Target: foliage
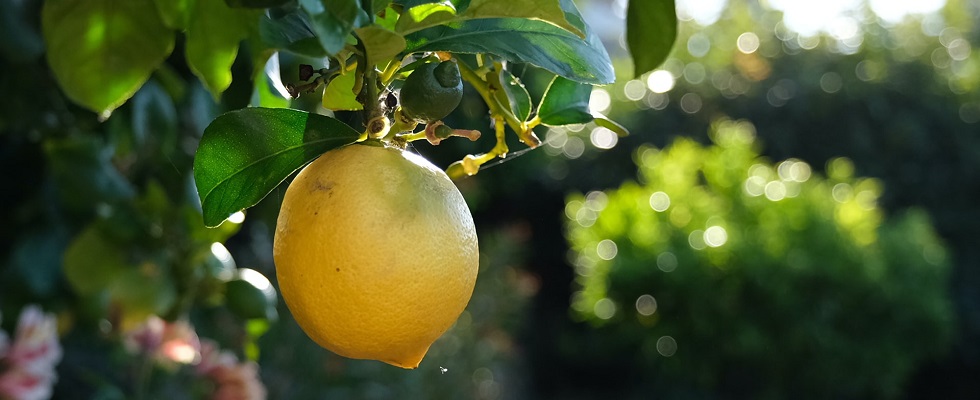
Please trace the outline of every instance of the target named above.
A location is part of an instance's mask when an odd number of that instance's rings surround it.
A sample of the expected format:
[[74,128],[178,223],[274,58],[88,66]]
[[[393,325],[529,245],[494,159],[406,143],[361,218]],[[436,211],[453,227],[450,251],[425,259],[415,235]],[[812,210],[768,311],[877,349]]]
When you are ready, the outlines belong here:
[[[325,87],[322,105],[333,110],[363,110],[364,141],[367,137],[407,141],[423,138],[412,134],[416,123],[396,123],[389,134],[389,119],[399,120],[399,111],[380,107],[397,82],[419,65],[411,62],[433,52],[476,55],[476,66],[464,67],[466,80],[476,87],[491,108],[491,118],[506,123],[528,146],[535,147],[539,142],[531,130],[543,121],[527,112],[514,113],[508,96],[496,96],[491,93],[504,90],[499,76],[507,76],[510,87],[521,87],[519,79],[505,70],[504,62],[527,63],[586,85],[613,83],[614,77],[610,59],[598,37],[588,28],[571,0],[527,1],[515,4],[486,0],[445,2],[426,1],[374,2],[306,0],[268,3],[222,2],[216,0],[164,1],[127,3],[127,7],[115,7],[112,1],[53,0],[43,4],[43,35],[50,48],[49,62],[57,80],[71,99],[105,117],[129,99],[173,50],[175,29],[186,36],[185,56],[189,69],[203,82],[216,99],[232,84],[231,68],[243,39],[252,45],[253,78],[259,79],[270,56],[280,50],[322,57],[327,66],[317,69],[304,65],[303,82],[317,75],[312,82],[289,86],[291,96]],[[326,150],[355,141],[336,141],[303,158],[284,154],[261,143],[243,142],[200,154],[195,170],[197,180],[208,180],[204,175],[216,175],[218,181],[270,180],[240,201],[229,195],[219,196],[222,201],[208,202],[210,185],[201,194],[208,227],[217,225],[216,214],[224,217],[251,206],[271,191],[280,180]],[[655,52],[644,51],[637,66],[651,70],[665,58],[677,33],[672,1],[655,8],[634,7],[629,25],[647,27],[630,39],[641,42],[655,36]],[[302,122],[289,122],[264,111],[245,111],[224,117],[225,124],[260,124],[271,130],[271,138],[303,130]],[[269,180],[263,168],[246,168],[234,158],[227,164],[220,152],[243,149],[276,168]],[[500,144],[483,156],[464,158],[462,172],[471,176],[485,162],[508,151]],[[552,103],[576,103],[589,96],[587,90],[549,96]],[[270,9],[266,15],[247,7]],[[495,133],[502,144],[503,126]],[[384,125],[372,126],[371,121],[383,121]],[[212,142],[205,131],[204,142]],[[319,135],[333,135],[329,129]],[[643,20],[654,17],[654,24]]]
[[569,239],[576,254],[574,263],[582,289],[573,297],[575,314],[642,350],[640,364],[659,377],[660,390],[717,389],[740,397],[891,398],[899,396],[906,379],[919,361],[944,351],[951,341],[952,309],[945,285],[950,272],[944,249],[923,213],[909,212],[886,220],[875,202],[883,189],[877,180],[854,178],[851,161],[839,158],[829,162],[825,179],[804,162],[792,159],[773,164],[757,154],[754,128],[746,122],[721,121],[712,128],[713,146],[704,147],[681,138],[663,150],[643,146],[635,153],[642,184],[629,182],[617,189],[572,196],[566,207]]
[[[274,283],[265,278],[272,270],[263,239],[275,197],[253,212],[255,222],[236,212],[255,205],[296,170],[324,152],[358,140],[381,139],[403,143],[428,137],[414,125],[398,125],[396,99],[402,81],[424,62],[450,58],[462,66],[469,82],[497,111],[499,137],[506,126],[531,142],[536,113],[512,65],[536,65],[581,87],[572,97],[553,93],[548,101],[559,108],[567,102],[581,107],[591,85],[611,83],[615,77],[605,48],[569,0],[508,2],[490,1],[161,0],[115,1],[50,0],[0,3],[3,25],[3,93],[0,122],[3,167],[21,170],[4,178],[5,188],[16,194],[4,199],[0,309],[10,314],[35,301],[55,312],[65,352],[54,397],[181,397],[205,395],[207,387],[174,385],[182,378],[216,378],[212,372],[172,367],[173,354],[124,345],[134,335],[182,325],[188,339],[181,345],[195,355],[219,354],[218,371],[256,384],[254,362],[287,345],[273,341],[260,346],[259,339],[288,329],[274,311]],[[473,331],[459,327],[469,344],[489,341],[496,328]],[[345,363],[291,338],[289,345],[340,366]],[[454,394],[493,383],[492,374],[461,383]],[[487,366],[499,352],[483,352],[478,365]],[[322,96],[292,98],[323,87]],[[508,150],[498,146],[484,162]],[[658,19],[674,23],[672,11]],[[449,130],[464,137],[474,130]],[[384,120],[380,130],[370,122]],[[277,386],[279,394],[292,388]]]

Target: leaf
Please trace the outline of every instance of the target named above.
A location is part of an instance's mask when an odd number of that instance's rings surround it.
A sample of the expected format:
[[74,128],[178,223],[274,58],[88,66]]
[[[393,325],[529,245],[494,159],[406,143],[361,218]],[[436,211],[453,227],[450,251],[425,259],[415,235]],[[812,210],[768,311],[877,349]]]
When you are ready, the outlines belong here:
[[11,248],[7,266],[8,270],[16,274],[18,283],[22,284],[31,293],[40,297],[51,296],[59,289],[59,285],[62,275],[63,256],[70,237],[64,226],[50,226],[27,232],[18,232],[19,237],[13,244]]
[[325,116],[287,109],[247,108],[226,113],[217,118],[205,129],[194,160],[194,176],[202,205],[204,224],[210,227],[217,226],[231,214],[256,204],[293,172],[326,151],[354,142],[360,134],[338,120]]
[[380,10],[384,10],[393,2],[390,0],[372,0],[372,4],[373,10],[377,11],[375,12],[380,12]]
[[273,47],[286,50],[298,54],[316,58],[324,58],[327,54],[313,30],[311,21],[308,15],[299,11],[292,11],[283,15],[275,16],[270,14],[261,16],[259,22],[259,33],[262,41]]
[[387,62],[399,54],[406,46],[405,39],[399,34],[378,26],[368,26],[355,29],[355,32],[360,39],[365,49],[367,57],[367,65],[372,66]]
[[597,126],[603,127],[612,131],[621,137],[629,135],[629,131],[623,126],[608,118],[604,115],[597,112],[593,112],[592,114],[595,122]]
[[164,25],[150,0],[53,0],[42,3],[42,29],[47,48],[48,61],[59,84],[70,99],[106,117],[115,109],[127,101],[148,78],[150,74],[172,51],[174,44],[174,33]]
[[168,269],[164,266],[154,262],[144,260],[137,268],[129,268],[121,272],[111,284],[109,295],[110,301],[122,313],[122,326],[132,326],[144,321],[151,315],[165,315],[176,302],[177,298],[177,291]]
[[48,161],[48,170],[55,184],[60,198],[68,208],[76,210],[91,210],[96,204],[105,203],[110,204],[133,198],[136,192],[129,182],[112,163],[113,148],[92,135],[80,135],[62,139],[49,139],[44,144],[45,155]]
[[677,37],[677,20],[674,0],[630,0],[627,11],[626,42],[633,58],[634,72],[634,77],[638,77],[647,72],[656,68],[666,60]]
[[71,242],[64,254],[64,273],[67,280],[74,290],[81,295],[88,296],[109,288],[118,275],[127,269],[124,251],[104,237],[96,224],[91,224],[77,236]]
[[290,102],[288,92],[281,81],[280,75],[280,62],[278,56],[272,56],[266,62],[261,72],[258,73],[255,79],[252,96],[250,104],[256,107],[285,108],[289,106]]
[[340,52],[346,44],[347,37],[354,28],[362,26],[370,22],[370,17],[361,9],[358,0],[300,0],[300,4],[303,10],[310,16],[313,29],[322,46],[331,56]]
[[539,20],[573,33],[581,38],[585,38],[585,33],[566,19],[565,14],[558,0],[511,0],[507,1],[491,0],[472,0],[469,5],[461,16],[468,19],[485,18],[521,18]]
[[238,8],[265,8],[278,7],[288,3],[292,0],[224,0],[227,6]]
[[531,98],[522,82],[507,70],[502,70],[499,75],[499,84],[502,90],[495,92],[502,104],[508,104],[512,113],[521,121],[527,121],[530,116],[531,110]]
[[191,0],[155,0],[154,2],[161,19],[166,26],[172,29],[179,30],[183,30],[187,28],[190,16],[190,12],[192,7]]
[[177,112],[172,99],[162,87],[154,80],[149,80],[134,96],[132,102],[132,125],[133,141],[136,148],[141,148],[148,140],[155,139],[155,141],[168,143],[177,137]]
[[572,80],[592,84],[611,84],[615,78],[610,59],[600,42],[590,43],[569,32],[544,22],[524,19],[503,18],[465,21],[457,27],[438,26],[422,30],[406,37],[408,44],[406,53],[425,51],[446,51],[458,53],[490,53],[510,61],[530,63]]
[[397,33],[406,34],[418,31],[425,28],[439,25],[457,20],[456,8],[449,1],[418,5],[404,10],[398,20],[395,29]]
[[257,23],[258,14],[249,10],[231,9],[220,0],[197,0],[187,31],[186,54],[188,64],[193,73],[201,79],[216,100],[232,81],[231,67],[237,55],[239,42],[248,36],[250,25]]
[[572,81],[557,75],[552,81],[545,93],[538,108],[538,117],[544,125],[556,126],[591,122],[593,117],[589,110],[589,102],[593,86]]
[[357,99],[357,95],[353,91],[356,78],[356,74],[352,67],[350,70],[333,78],[328,84],[324,90],[322,100],[323,107],[330,110],[347,110],[349,111],[360,110],[364,107]]

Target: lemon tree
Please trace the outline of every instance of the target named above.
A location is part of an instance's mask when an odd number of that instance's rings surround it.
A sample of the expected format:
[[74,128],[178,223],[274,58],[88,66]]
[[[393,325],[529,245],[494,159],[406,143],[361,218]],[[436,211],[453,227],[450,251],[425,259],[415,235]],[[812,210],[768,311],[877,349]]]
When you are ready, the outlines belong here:
[[[257,203],[306,165],[286,190],[275,236],[274,255],[281,292],[295,319],[314,341],[343,356],[380,360],[409,369],[417,366],[429,345],[453,324],[471,296],[479,261],[475,227],[465,203],[451,180],[476,174],[485,163],[508,154],[508,131],[530,149],[540,145],[535,128],[595,122],[626,135],[625,129],[588,109],[592,86],[612,83],[616,78],[609,55],[572,0],[227,0],[144,0],[121,5],[112,0],[53,0],[43,3],[42,26],[53,74],[69,98],[105,118],[141,90],[152,73],[164,78],[173,71],[157,69],[178,47],[189,68],[216,100],[234,87],[232,70],[242,48],[253,63],[251,105],[219,115],[205,129],[194,158],[194,178],[205,226],[215,227]],[[664,60],[677,34],[673,0],[669,1],[630,1],[627,18],[629,47],[634,55],[632,77],[650,71]],[[182,315],[190,305],[185,299],[203,287],[216,287],[233,313],[248,319],[271,318],[268,290],[233,275],[177,285],[157,302],[140,308],[142,314]],[[444,171],[404,151],[409,142],[423,139],[435,145],[454,136],[477,140],[486,128],[495,142],[485,153],[463,155]],[[462,101],[465,86],[478,95],[489,111],[486,126],[449,126],[445,121]],[[72,261],[69,278],[78,289],[96,292],[113,283],[90,279],[96,270],[112,267]],[[535,105],[520,78],[530,68],[552,74],[551,84]],[[292,77],[283,81],[278,71],[282,57],[301,58]],[[135,297],[120,288],[109,295]],[[101,234],[94,227],[88,241],[97,241]],[[75,244],[83,254],[89,242]]]

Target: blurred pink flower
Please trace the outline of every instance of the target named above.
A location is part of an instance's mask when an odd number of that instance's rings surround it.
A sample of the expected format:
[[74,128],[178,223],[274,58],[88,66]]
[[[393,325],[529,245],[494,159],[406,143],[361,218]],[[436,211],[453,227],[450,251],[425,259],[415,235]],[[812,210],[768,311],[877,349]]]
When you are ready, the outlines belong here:
[[250,361],[239,363],[235,355],[226,351],[220,351],[216,343],[210,340],[203,340],[201,344],[201,360],[196,369],[197,373],[212,380],[215,385],[215,390],[210,399],[215,400],[264,400],[266,396],[266,391],[258,376],[258,365]]
[[22,368],[43,370],[51,370],[61,360],[62,352],[57,335],[57,321],[53,315],[43,313],[39,306],[29,305],[22,311],[18,321],[15,338],[6,356],[8,363],[17,365]]
[[23,309],[18,320],[13,342],[8,345],[6,334],[0,331],[0,398],[15,400],[39,400],[49,398],[52,393],[52,388],[57,378],[55,367],[62,357],[62,351],[57,334],[57,321],[53,315],[44,313],[38,306],[30,305]]
[[197,362],[200,358],[200,341],[193,327],[185,319],[172,322],[168,322],[156,316],[151,316],[141,325],[125,334],[123,340],[124,347],[130,352],[150,355],[165,365],[170,365],[174,363],[189,364]]
[[123,339],[124,348],[131,354],[148,354],[153,353],[158,349],[162,342],[164,329],[166,322],[162,319],[153,315],[140,325],[124,334]]
[[13,367],[0,373],[0,399],[19,400],[42,400],[49,399],[52,394],[53,385],[56,380],[56,375],[53,369],[46,371],[30,371],[25,369]]

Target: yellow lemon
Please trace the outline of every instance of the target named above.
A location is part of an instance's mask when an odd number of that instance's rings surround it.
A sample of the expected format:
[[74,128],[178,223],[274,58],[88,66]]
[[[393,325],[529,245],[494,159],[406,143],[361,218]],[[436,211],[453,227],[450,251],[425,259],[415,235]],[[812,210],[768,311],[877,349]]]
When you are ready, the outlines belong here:
[[279,215],[274,240],[274,259],[281,292],[296,321],[315,342],[331,351],[349,358],[378,360],[404,368],[416,368],[432,343],[454,323],[470,299],[477,275],[479,260],[477,236],[471,214],[460,193],[445,173],[418,155],[393,148],[355,144],[324,154],[301,171],[288,186]]

